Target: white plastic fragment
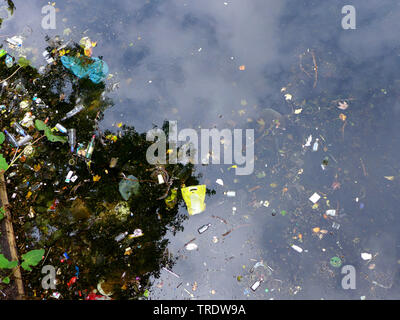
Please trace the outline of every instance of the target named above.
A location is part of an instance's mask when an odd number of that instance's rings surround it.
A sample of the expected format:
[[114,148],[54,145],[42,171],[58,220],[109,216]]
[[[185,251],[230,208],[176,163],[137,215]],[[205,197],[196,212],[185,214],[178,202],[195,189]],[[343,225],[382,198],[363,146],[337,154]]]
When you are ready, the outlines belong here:
[[321,197],[319,194],[315,193],[308,199],[315,204]]
[[333,222],[332,227],[333,228],[338,230],[340,228],[340,224],[339,224],[335,222]]
[[59,299],[61,295],[59,292],[53,292],[52,297],[56,299]]
[[163,184],[165,182],[162,175],[160,174],[158,174],[157,178],[158,176],[158,182],[159,184]]
[[216,183],[222,186],[224,185],[223,180],[222,179],[218,179],[217,178]]
[[65,182],[68,183],[71,181],[71,178],[73,174],[73,171],[69,171],[66,177]]
[[122,233],[118,235],[115,237],[115,241],[119,242],[120,241],[124,239],[128,233],[129,232],[126,232]]
[[259,280],[255,282],[251,287],[252,290],[255,291],[256,291],[256,289],[260,286],[261,282]]
[[313,150],[314,152],[318,151],[318,146],[319,144],[318,143],[319,139],[317,138],[314,143],[313,146]]
[[307,147],[311,146],[312,139],[312,135],[310,135],[307,139],[305,145],[304,143],[303,147]]
[[18,47],[22,46],[23,41],[21,37],[17,36],[13,36],[12,38],[7,38],[6,41],[10,44],[16,46],[20,46]]
[[228,197],[235,197],[236,196],[236,192],[234,191],[227,191],[226,194]]
[[336,214],[336,210],[334,209],[329,209],[331,210],[326,210],[326,215],[331,216],[335,216]]
[[296,245],[292,245],[291,247],[296,251],[300,253],[304,250],[300,247]]
[[361,258],[364,260],[371,260],[372,258],[372,254],[364,252],[365,253],[361,253]]
[[132,235],[131,233],[129,236],[129,239],[131,239],[143,236],[144,234],[142,230],[140,229],[135,229]]
[[292,100],[292,95],[288,93],[284,95],[286,101],[288,101]]
[[192,250],[196,250],[198,248],[197,244],[193,243],[190,243],[186,245],[186,249],[190,251]]

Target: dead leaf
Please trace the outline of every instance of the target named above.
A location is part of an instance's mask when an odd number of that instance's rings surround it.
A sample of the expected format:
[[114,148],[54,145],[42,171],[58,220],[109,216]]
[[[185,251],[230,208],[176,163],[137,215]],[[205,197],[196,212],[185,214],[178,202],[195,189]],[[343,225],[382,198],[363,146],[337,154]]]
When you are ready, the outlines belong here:
[[339,115],[339,117],[342,121],[346,121],[347,116],[342,113]]

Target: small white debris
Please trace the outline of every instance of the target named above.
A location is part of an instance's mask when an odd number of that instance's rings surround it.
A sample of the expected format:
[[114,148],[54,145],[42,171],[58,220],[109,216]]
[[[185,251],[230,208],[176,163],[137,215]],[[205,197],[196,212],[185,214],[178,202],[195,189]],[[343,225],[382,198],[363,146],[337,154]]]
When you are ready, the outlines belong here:
[[318,144],[319,139],[317,138],[314,143],[313,146],[313,150],[314,152],[318,151],[319,142]]
[[321,197],[319,194],[315,193],[308,199],[315,204]]
[[59,299],[61,295],[59,292],[53,292],[52,297],[56,299]]
[[216,183],[222,186],[224,185],[223,180],[222,179],[218,179],[217,178]]
[[291,247],[296,251],[300,253],[304,250],[300,247],[296,245],[292,245]]
[[71,181],[71,177],[73,176],[73,171],[69,171],[66,177],[65,182],[68,183]]
[[186,245],[186,249],[190,251],[192,250],[196,250],[198,248],[197,244],[193,243],[190,243]]
[[372,254],[368,253],[364,253],[366,252],[362,253],[361,254],[361,258],[364,260],[371,260],[372,258]]
[[336,214],[336,210],[334,209],[329,209],[331,210],[326,210],[326,215],[331,216],[335,216]]
[[234,191],[227,191],[226,194],[228,197],[235,197],[236,196],[236,192]]
[[335,222],[333,222],[332,227],[333,228],[338,230],[340,228],[340,224],[339,224]]
[[301,108],[297,108],[299,109],[295,109],[294,112],[296,114],[300,114],[301,113],[303,109]]
[[288,93],[284,95],[286,101],[288,101],[292,100],[292,95]]
[[158,182],[159,184],[163,184],[165,182],[162,175],[160,174],[156,177],[158,177]]
[[312,135],[310,135],[307,139],[306,144],[303,145],[303,147],[307,147],[311,146],[312,139]]

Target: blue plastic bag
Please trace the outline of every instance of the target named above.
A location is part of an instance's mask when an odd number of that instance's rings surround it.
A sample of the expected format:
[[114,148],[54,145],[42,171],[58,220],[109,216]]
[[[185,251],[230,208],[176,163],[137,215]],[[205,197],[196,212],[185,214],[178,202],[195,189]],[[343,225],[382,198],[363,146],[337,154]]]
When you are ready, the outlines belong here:
[[[105,79],[107,75],[108,71],[108,65],[104,61],[100,59],[95,57],[93,58],[89,58],[85,57],[85,60],[83,58],[68,56],[61,56],[61,61],[64,67],[72,71],[76,76],[80,78],[89,77],[90,80],[95,83],[99,83]],[[91,63],[83,65],[84,61],[88,59],[92,61]]]

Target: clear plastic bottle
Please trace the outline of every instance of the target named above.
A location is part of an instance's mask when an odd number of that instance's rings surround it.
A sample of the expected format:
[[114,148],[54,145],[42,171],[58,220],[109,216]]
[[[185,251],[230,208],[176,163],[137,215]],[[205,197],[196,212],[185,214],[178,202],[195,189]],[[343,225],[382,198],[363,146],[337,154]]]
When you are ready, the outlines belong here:
[[211,226],[210,222],[209,224],[204,225],[199,228],[198,231],[201,235],[203,233]]
[[67,113],[65,117],[61,119],[63,121],[67,119],[72,117],[84,109],[84,106],[81,104],[79,104],[70,111]]

